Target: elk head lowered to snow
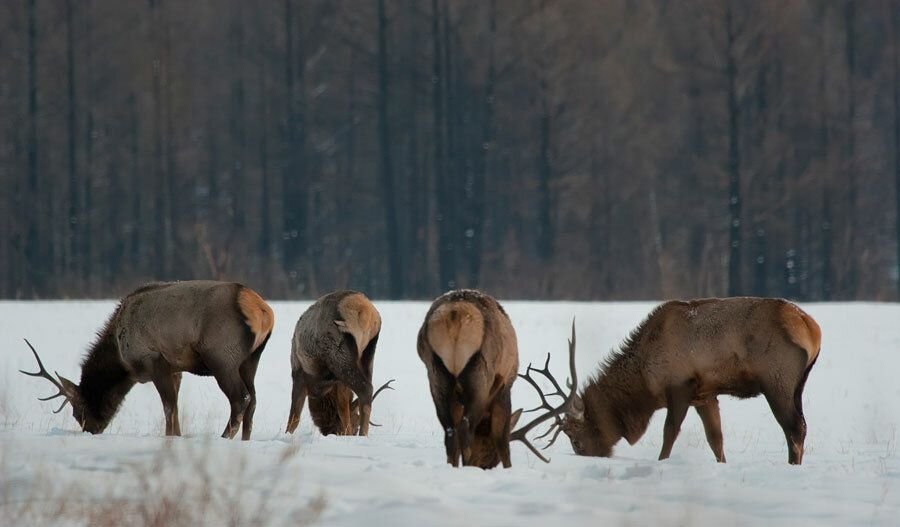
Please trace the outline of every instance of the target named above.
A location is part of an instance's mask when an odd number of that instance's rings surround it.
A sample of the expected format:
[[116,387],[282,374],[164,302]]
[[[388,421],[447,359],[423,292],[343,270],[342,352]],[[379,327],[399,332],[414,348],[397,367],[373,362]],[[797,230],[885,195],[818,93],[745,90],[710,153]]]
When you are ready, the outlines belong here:
[[461,457],[463,465],[491,468],[502,462],[504,467],[510,467],[510,430],[519,414],[511,415],[510,391],[517,374],[518,354],[516,335],[507,314],[494,298],[474,290],[450,291],[435,300],[427,314],[418,335],[417,348],[419,356],[426,366],[430,387],[438,418],[444,428],[447,462],[457,467]]
[[65,401],[55,412],[60,412],[67,402],[72,404],[74,417],[85,432],[102,433],[114,416],[124,398],[135,383],[153,382],[159,393],[164,407],[166,435],[181,435],[177,405],[182,372],[214,376],[231,403],[231,415],[222,437],[232,438],[243,424],[242,439],[249,440],[256,403],[254,380],[258,362],[274,326],[274,312],[256,292],[238,283],[207,281],[184,281],[148,284],[130,293],[121,300],[82,362],[81,383],[76,384],[57,374],[58,381],[47,372],[36,351],[26,339],[38,363],[39,371],[22,374],[48,379],[59,389],[58,393],[42,400],[64,397]]
[[[556,394],[566,396],[565,402],[556,408],[545,406],[549,411],[539,419],[555,418],[557,430],[550,444],[562,430],[569,437],[574,451],[580,455],[610,457],[615,444],[623,437],[631,444],[636,443],[645,432],[653,413],[659,408],[667,408],[660,460],[668,458],[689,407],[693,406],[701,418],[708,442],[718,462],[725,462],[718,397],[722,394],[745,398],[764,395],[787,440],[789,464],[802,464],[806,428],[802,407],[803,387],[820,351],[821,333],[818,324],[795,304],[779,299],[741,297],[667,302],[655,308],[631,334],[622,346],[601,364],[599,371],[577,395],[575,382],[567,395],[558,390]],[[574,379],[574,327],[570,349],[570,369]],[[546,369],[544,373],[558,387]]]
[[373,393],[372,378],[375,351],[381,327],[381,315],[365,295],[356,291],[342,290],[321,297],[301,315],[296,325],[292,341],[291,361],[293,384],[290,411],[286,431],[292,434],[299,424],[301,414],[307,395],[313,421],[323,435],[367,435],[372,402],[383,389],[390,388],[391,380]]

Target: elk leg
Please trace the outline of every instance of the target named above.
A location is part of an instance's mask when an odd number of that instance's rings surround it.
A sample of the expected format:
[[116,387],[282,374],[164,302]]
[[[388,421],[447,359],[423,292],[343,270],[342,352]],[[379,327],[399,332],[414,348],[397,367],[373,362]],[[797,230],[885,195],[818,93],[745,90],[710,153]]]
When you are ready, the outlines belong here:
[[510,420],[511,408],[510,387],[504,387],[497,395],[494,399],[491,405],[491,435],[500,459],[504,468],[511,468],[510,451],[510,432],[511,424]]
[[490,403],[490,389],[492,385],[487,374],[483,357],[479,352],[474,355],[458,377],[459,384],[462,389],[462,396],[465,413],[462,419],[457,426],[457,432],[464,461],[471,455],[471,445],[475,429],[483,417]]
[[702,421],[708,443],[712,450],[716,458],[717,462],[724,463],[726,462],[723,445],[723,436],[721,426],[721,420],[718,399],[714,398],[704,405],[694,407]]
[[229,420],[221,437],[230,439],[234,437],[241,425],[244,412],[250,403],[251,397],[239,373],[233,370],[227,370],[224,372],[220,372],[215,375],[216,380],[222,390],[228,398],[231,408],[231,412]]
[[[371,387],[372,385],[374,359],[374,355],[379,335],[375,335],[364,350],[360,359],[360,368]],[[369,418],[371,411],[371,406],[364,422],[362,416],[362,411],[359,400],[355,400],[355,405],[351,410],[356,420],[355,426],[351,432],[352,434],[367,435],[369,424],[370,426]],[[365,425],[365,433],[362,432]]]
[[341,431],[339,435],[354,435],[353,418],[351,414],[351,408],[352,392],[344,386],[339,386],[334,390],[333,395],[337,408],[340,420],[341,427]]
[[430,380],[430,388],[437,416],[444,433],[444,441],[447,463],[458,468],[460,454],[458,438],[456,434],[456,425],[462,417],[463,409],[458,400],[455,378],[445,369],[441,360],[434,355],[433,369]]
[[[359,430],[358,435],[363,436],[367,436],[368,432],[373,394],[373,389],[372,384],[365,374],[358,365],[342,370],[342,374],[337,377],[348,386],[356,395],[358,399],[359,417]],[[343,412],[343,404],[341,408],[342,413],[341,418],[345,426],[349,426],[350,422],[349,413],[349,400],[348,398],[347,409],[347,420],[343,421],[344,417]]]
[[667,404],[667,413],[664,428],[664,438],[662,448],[659,456],[659,460],[667,459],[670,455],[675,441],[680,431],[681,425],[689,408],[693,389],[692,383],[687,383],[683,385],[668,389],[666,394]]
[[168,436],[176,436],[181,434],[177,424],[177,391],[173,376],[167,368],[165,371],[158,371],[154,373],[152,380],[160,396],[163,405],[165,420],[165,434]]
[[807,427],[801,408],[797,408],[792,396],[788,390],[775,388],[764,390],[764,394],[775,417],[784,432],[788,448],[789,464],[801,465],[804,452],[804,445]]
[[293,384],[291,400],[291,405],[286,430],[287,433],[293,433],[299,424],[300,418],[308,392],[304,374],[299,368],[292,373],[293,380]]
[[461,418],[463,408],[455,401],[453,392],[438,385],[432,385],[432,394],[438,419],[444,431],[444,442],[447,459],[447,463],[455,467],[459,467],[459,458],[460,456],[458,438],[455,430],[455,423]]
[[251,435],[253,419],[256,407],[255,376],[262,351],[261,347],[240,365],[239,372],[241,377],[250,395],[250,399],[243,414],[242,425],[242,440],[249,440]]
[[175,390],[175,405],[173,409],[173,419],[175,431],[175,436],[181,436],[179,413],[178,412],[178,398],[180,391],[180,387],[182,379],[182,372],[174,372],[172,376]]

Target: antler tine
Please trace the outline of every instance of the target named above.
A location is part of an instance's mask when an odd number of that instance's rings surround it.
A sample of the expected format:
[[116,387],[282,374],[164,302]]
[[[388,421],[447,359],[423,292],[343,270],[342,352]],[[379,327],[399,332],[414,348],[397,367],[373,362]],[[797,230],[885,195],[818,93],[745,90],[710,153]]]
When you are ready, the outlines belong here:
[[[373,402],[380,392],[386,389],[395,390],[390,384],[397,379],[390,379],[375,391],[372,398]],[[359,402],[359,398],[354,398],[351,402],[350,409],[351,407],[351,411],[358,407]],[[370,420],[369,422],[370,426],[380,427],[381,425],[373,422]]]
[[518,440],[522,442],[531,452],[545,463],[549,463],[550,459],[546,457],[538,450],[537,450],[525,436],[524,434],[520,437],[513,437],[513,434],[511,434],[511,440]]
[[[554,434],[548,443],[542,448],[545,450],[554,444],[557,438],[563,430],[561,426],[556,426],[555,429],[556,430]],[[553,427],[551,427],[552,431]]]
[[61,383],[56,379],[47,371],[35,349],[27,339],[23,339],[32,352],[38,364],[39,368],[39,372],[29,372],[22,370],[18,370],[23,374],[34,377],[40,377],[49,381],[59,390],[58,393],[48,397],[37,399],[41,401],[46,401],[58,398],[59,397],[65,397],[66,400],[55,413],[59,413],[62,409],[69,400],[69,395]]
[[40,401],[49,401],[55,399],[59,397],[65,397],[64,393],[61,392],[47,397],[38,397],[37,399]]
[[38,354],[35,349],[30,343],[27,339],[23,339],[28,346],[32,352],[38,364],[39,368],[39,372],[27,372],[23,370],[18,370],[23,374],[34,377],[42,377],[54,383],[57,387],[61,387],[57,380],[52,377],[46,369],[43,364]]
[[551,382],[557,393],[548,394],[551,396],[558,395],[565,399],[566,395],[555,378],[549,371],[549,367],[550,353],[548,353],[546,358],[544,367],[542,369],[532,368],[536,372],[540,373]]
[[[541,439],[551,434],[555,430],[559,428],[561,424],[561,420],[557,414],[555,422],[541,435],[535,437],[535,439]],[[545,447],[541,449],[547,449]]]
[[374,392],[373,397],[373,402],[379,393],[386,389],[394,390],[394,389],[390,384],[395,381],[395,379],[391,379],[385,383]]
[[[524,411],[527,413],[536,411],[541,409],[552,410],[554,409],[553,405],[547,400],[547,396],[561,395],[557,393],[545,394],[531,375],[531,371],[536,371],[543,374],[542,370],[536,369],[529,363],[526,369],[526,375],[518,374],[518,376],[528,382],[537,392],[541,400],[541,404],[535,408]],[[548,362],[549,360],[549,352],[548,354]]]
[[[559,415],[570,408],[577,395],[577,375],[575,367],[575,351],[576,347],[575,328],[575,323],[573,318],[571,337],[568,342],[569,346],[569,360],[570,378],[567,382],[569,393],[565,393],[549,370],[549,353],[543,369],[534,368],[529,364],[524,375],[518,376],[526,380],[538,393],[542,404],[534,410],[544,408],[548,411],[510,434],[510,439],[521,441],[544,462],[550,461],[540,454],[527,438],[527,434],[534,428],[552,417],[555,421],[551,428],[537,439],[545,437],[552,431],[556,431],[546,448],[553,444],[562,429]],[[544,394],[531,376],[532,370],[540,373],[548,379],[556,389],[556,393]],[[563,397],[564,401],[558,407],[554,407],[547,402],[547,397],[556,395]]]
[[52,412],[55,413],[60,413],[66,405],[67,404],[69,403],[69,399],[67,397],[57,409]]
[[571,337],[569,341],[569,362],[570,378],[567,378],[567,386],[570,390],[569,398],[569,404],[574,399],[577,392],[578,383],[577,380],[577,374],[575,362],[575,348],[576,344],[575,321],[574,316],[571,329]]

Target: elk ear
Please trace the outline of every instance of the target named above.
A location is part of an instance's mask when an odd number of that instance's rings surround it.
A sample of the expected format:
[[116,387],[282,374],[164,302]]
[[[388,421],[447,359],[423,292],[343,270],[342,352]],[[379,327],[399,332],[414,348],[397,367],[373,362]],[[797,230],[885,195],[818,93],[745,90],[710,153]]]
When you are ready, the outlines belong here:
[[581,397],[576,396],[572,402],[572,406],[571,410],[567,413],[569,417],[573,418],[578,420],[583,419],[584,413],[584,403]]
[[512,414],[510,418],[510,428],[511,430],[515,428],[517,423],[523,412],[523,408],[521,408],[512,413]]

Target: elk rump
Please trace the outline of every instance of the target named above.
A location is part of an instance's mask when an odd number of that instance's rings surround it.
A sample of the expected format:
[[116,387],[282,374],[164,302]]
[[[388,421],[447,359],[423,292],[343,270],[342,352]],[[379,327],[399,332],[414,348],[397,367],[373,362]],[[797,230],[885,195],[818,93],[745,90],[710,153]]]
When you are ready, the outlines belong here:
[[[373,393],[372,379],[375,352],[381,328],[380,314],[369,299],[362,293],[349,290],[339,290],[321,297],[301,315],[296,325],[292,341],[291,362],[293,385],[290,410],[286,431],[291,434],[296,430],[307,396],[313,421],[323,435],[367,435],[372,403],[378,392]],[[390,381],[378,390],[389,387]]]
[[519,414],[511,415],[510,392],[518,370],[518,352],[516,335],[508,316],[499,303],[489,295],[473,290],[450,291],[435,300],[428,312],[418,334],[417,351],[427,370],[430,389],[438,418],[443,428],[447,462],[452,465],[476,466],[487,469],[502,463],[504,467],[510,467],[510,430]]

